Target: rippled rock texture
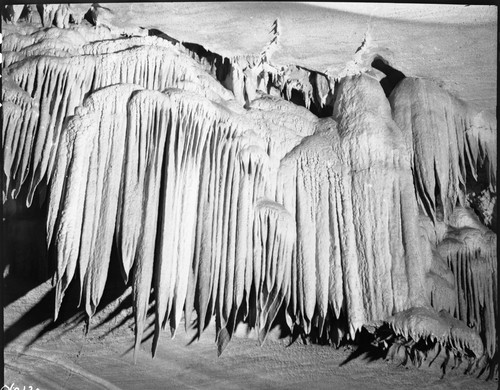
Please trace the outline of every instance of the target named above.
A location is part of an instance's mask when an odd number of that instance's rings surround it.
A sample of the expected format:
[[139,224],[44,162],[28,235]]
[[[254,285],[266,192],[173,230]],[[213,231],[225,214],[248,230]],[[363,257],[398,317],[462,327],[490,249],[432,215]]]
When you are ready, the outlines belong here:
[[[5,18],[15,23],[22,13],[34,23],[10,27],[4,38],[3,104],[4,201],[17,198],[29,207],[37,193],[46,209],[47,244],[55,255],[55,319],[70,283],[78,283],[81,301],[89,318],[95,314],[105,289],[112,249],[117,246],[123,280],[132,284],[137,345],[139,349],[148,315],[155,316],[155,351],[161,329],[169,327],[174,336],[183,318],[186,328],[195,328],[198,335],[215,319],[220,354],[241,321],[258,330],[261,343],[275,320],[306,336],[315,332],[334,344],[355,339],[364,326],[389,324],[395,334],[416,340],[431,338],[451,353],[480,362],[491,361],[497,353],[496,321],[498,316],[496,234],[485,226],[469,207],[468,189],[473,185],[496,196],[496,118],[491,114],[468,105],[431,81],[397,73],[397,81],[388,89],[374,74],[370,64],[392,69],[373,48],[361,47],[349,69],[337,77],[291,65],[277,68],[270,57],[279,45],[280,25],[276,19],[269,43],[258,56],[226,58],[159,33],[139,29],[125,33],[108,22],[106,9],[96,4],[86,10],[67,5],[7,10]],[[46,29],[36,28],[35,11]]]

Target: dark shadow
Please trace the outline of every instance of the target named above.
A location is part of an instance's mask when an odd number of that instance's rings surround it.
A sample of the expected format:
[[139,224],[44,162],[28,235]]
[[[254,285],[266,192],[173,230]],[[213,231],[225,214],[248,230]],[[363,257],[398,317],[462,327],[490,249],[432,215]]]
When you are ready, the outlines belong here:
[[[53,321],[55,295],[55,290],[51,289],[28,311],[17,321],[5,330],[4,337],[5,346],[9,345],[25,332],[43,323],[48,322],[38,333],[27,346],[28,347],[51,331],[60,328],[64,333],[86,323],[88,330],[91,321],[89,321],[83,307],[76,307],[80,297],[80,285],[78,275],[75,275],[66,292],[59,311],[58,319]],[[107,281],[96,315],[109,305],[124,295],[128,287],[121,278],[120,265],[115,245],[113,244]],[[16,272],[4,280],[5,286],[5,301],[11,303],[23,296],[41,284],[35,280],[24,279]],[[98,323],[92,329],[101,328],[115,318],[121,311],[131,307],[132,303],[131,295],[129,295]],[[112,330],[116,329],[131,319],[133,315],[127,315],[119,324],[114,326]]]
[[474,211],[479,218],[481,222],[496,233],[498,232],[497,227],[497,202],[495,201],[494,203],[491,221],[485,221],[484,215],[481,209],[481,194],[489,188],[489,158],[487,155],[483,162],[478,158],[477,167],[477,174],[475,179],[471,169],[471,161],[467,158],[465,162],[466,174],[465,192],[469,200],[469,205]]
[[388,97],[399,82],[406,77],[402,72],[392,67],[381,57],[377,56],[373,61],[371,65],[374,68],[380,71],[386,75],[380,82],[386,96]]
[[93,17],[91,8],[89,8],[89,9],[85,14],[83,18],[83,22],[84,21],[88,22],[91,26],[95,26],[95,22]]
[[305,100],[303,95],[301,91],[294,88],[292,88],[291,92],[291,96],[289,100],[291,102],[299,106],[306,107]]
[[360,358],[369,362],[381,359],[385,359],[387,355],[387,351],[374,344],[375,337],[364,328],[357,334],[355,341],[353,343],[354,351],[338,366],[343,366],[356,359]]
[[181,42],[158,29],[148,29],[148,36],[156,36],[167,40],[173,44],[180,44],[190,53],[193,58],[199,62],[204,62],[210,65],[209,73],[217,79],[222,84],[230,72],[231,66],[229,58],[224,57],[205,48],[200,44],[189,42]]
[[[50,258],[46,243],[46,222],[47,208],[46,199],[40,195],[40,191],[36,191],[31,208],[26,207],[27,185],[23,185],[21,191],[15,200],[10,199],[3,204],[2,223],[4,246],[4,251],[2,255],[2,271],[4,279],[3,305],[5,307],[23,296],[34,288],[48,280],[55,271],[55,259]],[[23,283],[18,283],[17,278],[22,278]]]
[[[306,106],[304,95],[301,90],[294,88],[291,89],[291,95],[289,100],[284,90],[281,94],[282,98],[307,109],[312,113],[318,117],[321,118],[329,117],[333,115],[334,101],[334,93],[336,92],[330,90],[326,103],[322,107],[320,104],[318,86],[316,81],[318,77],[327,77],[322,74],[315,71],[301,68],[309,72],[308,79],[313,89],[313,95],[311,98],[309,107]],[[266,88],[270,91],[271,87],[275,87],[270,80]]]
[[222,84],[230,72],[231,66],[229,58],[224,57],[221,55],[212,52],[206,49],[201,45],[196,43],[186,42],[182,42],[182,45],[189,51],[197,56],[199,60],[205,60],[209,64],[211,68],[209,72]]
[[[318,77],[323,77],[327,79],[325,75],[314,71],[310,71],[309,78],[310,83],[314,88],[314,99],[311,103],[309,110],[315,115],[320,118],[329,117],[333,115],[333,106],[332,102],[326,101],[325,105],[321,106],[319,100],[319,94],[317,85],[317,81]],[[331,91],[330,89],[329,96],[332,96]]]
[[180,43],[179,41],[163,32],[157,29],[148,29],[148,36],[156,36],[166,40],[170,42],[175,45]]

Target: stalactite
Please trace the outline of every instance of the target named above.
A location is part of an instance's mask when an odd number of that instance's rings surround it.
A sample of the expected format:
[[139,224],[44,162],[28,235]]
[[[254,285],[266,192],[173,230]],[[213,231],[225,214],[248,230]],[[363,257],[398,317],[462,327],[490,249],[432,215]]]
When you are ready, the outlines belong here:
[[[194,328],[198,337],[214,319],[219,355],[230,340],[239,321],[257,329],[262,344],[278,312],[283,309],[287,324],[309,335],[315,330],[337,344],[345,336],[353,340],[363,325],[384,322],[399,336],[425,340],[429,338],[449,349],[483,355],[482,336],[490,359],[496,352],[496,236],[455,203],[463,203],[467,169],[476,181],[485,169],[491,191],[496,190],[496,118],[467,105],[423,79],[404,79],[391,95],[392,111],[378,80],[364,73],[339,79],[333,117],[319,119],[314,113],[333,102],[333,88],[327,75],[294,66],[278,69],[267,63],[269,53],[225,59],[210,52],[204,56],[171,40],[154,37],[115,38],[116,31],[79,26],[71,30],[54,28],[5,36],[4,49],[8,51],[3,90],[4,199],[16,197],[27,184],[29,206],[39,183],[49,182],[47,241],[57,257],[55,318],[66,290],[76,275],[80,286],[80,300],[90,318],[96,313],[107,280],[112,244],[117,246],[124,281],[131,279],[136,330],[135,351],[139,350],[152,300],[155,310],[154,355],[162,329],[169,327],[173,338],[184,316],[186,331]],[[45,24],[66,24],[72,7],[47,9]],[[361,48],[357,56],[356,73],[374,54]],[[302,93],[305,108],[278,97],[280,93],[290,100]],[[418,215],[418,202],[431,217]]]
[[44,178],[49,179],[52,169],[62,128],[67,117],[73,115],[76,107],[82,103],[84,95],[90,91],[93,73],[94,61],[92,57],[73,57],[69,58],[43,57],[35,57],[9,67],[8,74],[21,88],[29,93],[39,105],[39,119],[37,124],[28,130],[33,136],[33,149],[29,169],[27,205],[30,205],[37,187]]
[[429,299],[432,307],[436,310],[445,310],[451,313],[454,313],[456,309],[456,300],[455,296],[456,292],[455,281],[455,277],[452,272],[447,263],[437,251],[433,250],[432,253],[432,264],[430,269],[427,274],[427,291],[429,295]]
[[471,170],[475,179],[477,170],[484,162],[488,173],[489,185],[496,189],[496,146],[496,127],[494,119],[486,113],[469,106],[429,80],[414,78],[404,78],[391,93],[390,98],[394,119],[403,131],[406,143],[412,154],[412,162],[415,173],[415,181],[422,207],[435,221],[437,211],[442,212],[445,223],[457,204],[464,206],[464,190],[467,167]]
[[3,167],[4,171],[3,194],[3,203],[7,200],[9,193],[13,198],[18,194],[22,185],[26,179],[26,174],[32,147],[32,136],[31,129],[33,129],[38,119],[38,109],[30,107],[24,109],[17,105],[8,101],[4,101],[3,108],[3,121],[2,142],[4,154],[4,162]]
[[28,165],[32,155],[33,141],[33,133],[37,123],[39,114],[38,103],[27,93],[18,86],[9,76],[4,74],[3,79],[2,99],[4,103],[3,109],[4,115],[2,137],[2,142],[4,154],[4,170],[5,178],[2,189],[3,195],[3,203],[10,197],[15,198],[19,192],[26,178],[29,171]]
[[426,273],[426,289],[430,304],[434,309],[439,311],[443,309],[453,313],[456,307],[454,276],[445,259],[442,258],[436,247],[438,242],[441,241],[445,234],[447,229],[446,225],[442,223],[433,224],[432,220],[425,215],[419,214],[420,238],[420,246],[422,254],[422,265]]
[[[259,142],[245,136],[228,111],[194,94],[177,90],[167,90],[164,94],[149,91],[136,94],[129,102],[130,122],[126,150],[116,235],[122,258],[125,278],[134,268],[134,302],[136,317],[136,350],[142,337],[152,278],[156,300],[156,324],[154,350],[158,341],[160,329],[169,323],[173,336],[179,324],[184,310],[186,326],[190,326],[191,310],[197,310],[197,330],[200,334],[215,313],[218,333],[226,331],[231,335],[234,330],[236,316],[244,298],[248,299],[253,280],[252,273],[252,235],[245,231],[252,223],[253,208],[257,199],[265,194],[267,155],[257,146]],[[146,163],[152,154],[165,158]],[[156,172],[150,178],[147,167]],[[158,272],[153,279],[153,265]],[[160,132],[164,133],[164,138],[157,138]]]
[[450,226],[447,233],[438,246],[439,254],[446,260],[453,273],[455,280],[456,317],[466,322],[483,335],[488,356],[492,358],[497,350],[497,338],[495,325],[498,317],[497,282],[497,236],[481,224],[471,210],[457,208],[450,218]]
[[454,318],[445,310],[438,312],[432,309],[420,307],[416,307],[397,313],[386,321],[395,333],[402,336],[407,340],[413,340],[415,344],[419,340],[425,340],[430,343],[437,343],[444,347],[449,353],[456,354],[464,354],[471,358],[478,359],[483,356],[484,350],[482,341],[478,333],[471,328],[467,327],[465,323]]
[[93,94],[78,111],[63,133],[50,192],[47,231],[48,243],[54,245],[58,261],[56,277],[56,299],[55,316],[56,318],[65,291],[72,280],[77,268],[81,288],[79,297],[84,298],[86,312],[90,317],[94,314],[103,292],[106,280],[116,219],[120,189],[127,123],[126,103],[132,92],[141,88],[137,86],[122,85],[106,88]]
[[[209,293],[209,285],[217,275],[208,272],[207,278],[193,278],[189,284],[192,267],[192,261],[195,251],[199,251],[203,257],[202,263],[214,258],[215,254],[203,251],[208,242],[201,242],[197,233],[202,229],[207,240],[223,239],[221,232],[216,236],[210,233],[215,227],[209,224],[222,220],[224,199],[217,200],[232,177],[225,178],[222,174],[229,161],[234,163],[239,146],[237,126],[231,125],[228,115],[221,112],[211,103],[191,93],[171,90],[163,97],[149,100],[150,105],[158,105],[155,118],[151,119],[151,126],[162,122],[168,130],[165,149],[166,154],[162,176],[164,181],[160,194],[159,239],[157,251],[157,272],[154,283],[157,297],[156,316],[156,345],[160,330],[169,322],[173,336],[179,325],[184,307],[188,311],[193,309],[195,296],[191,290],[196,282],[205,293]],[[196,304],[200,313],[206,309],[205,305],[208,300],[196,297]],[[202,220],[197,217],[199,209],[211,216]],[[209,200],[205,198],[209,190],[211,195]],[[213,159],[219,167],[216,172]],[[186,312],[186,318],[190,317],[191,313]],[[146,108],[139,106],[140,111]]]
[[262,344],[282,303],[290,298],[289,291],[291,280],[291,260],[296,238],[295,224],[291,216],[283,206],[271,201],[263,199],[256,204],[253,231],[253,246],[254,250],[253,269],[253,276],[255,296],[255,307],[248,309],[255,314],[259,330],[259,338]]
[[120,52],[95,56],[76,56],[68,58],[42,56],[29,58],[24,61],[14,64],[8,68],[7,73],[22,89],[26,91],[38,102],[40,110],[38,123],[29,129],[34,138],[34,147],[29,169],[29,192],[26,204],[30,205],[36,189],[42,180],[50,181],[56,151],[62,127],[66,118],[73,115],[75,107],[82,103],[84,96],[105,86],[123,83],[138,84],[150,89],[157,90],[181,86],[191,81],[197,91],[211,91],[211,97],[218,95],[221,99],[230,99],[233,95],[210,77],[206,77],[198,64],[172,47],[142,46]]
[[2,6],[2,19],[11,23],[15,24],[18,20],[21,15],[23,10],[24,10],[25,5],[4,5],[6,6]]
[[352,339],[364,323],[389,316],[394,312],[425,302],[423,295],[424,274],[417,264],[421,254],[415,242],[418,238],[416,205],[411,189],[411,170],[399,130],[390,117],[390,107],[383,105],[383,92],[377,81],[366,75],[345,79],[341,85],[336,109],[339,126],[306,138],[283,160],[278,177],[278,200],[289,210],[296,210],[293,214],[297,224],[297,243],[293,261],[297,273],[292,294],[298,300],[292,303],[292,312],[298,316],[298,322],[308,333],[315,311],[320,316],[319,324],[324,323],[329,305],[333,307],[337,318],[345,310]]

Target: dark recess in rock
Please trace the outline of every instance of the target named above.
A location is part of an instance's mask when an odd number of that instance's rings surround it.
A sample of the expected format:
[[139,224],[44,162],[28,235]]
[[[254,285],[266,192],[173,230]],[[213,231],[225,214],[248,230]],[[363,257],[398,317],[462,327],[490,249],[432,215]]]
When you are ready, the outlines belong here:
[[381,57],[377,56],[373,61],[371,65],[374,68],[382,72],[386,75],[380,82],[381,86],[382,86],[386,96],[388,97],[392,91],[399,82],[406,77],[402,72],[392,67]]

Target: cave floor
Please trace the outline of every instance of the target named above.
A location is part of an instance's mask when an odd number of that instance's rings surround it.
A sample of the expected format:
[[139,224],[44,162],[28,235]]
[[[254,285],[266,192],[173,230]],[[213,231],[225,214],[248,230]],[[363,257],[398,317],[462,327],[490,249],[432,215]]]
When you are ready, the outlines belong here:
[[200,339],[190,343],[193,336],[180,329],[172,340],[169,332],[163,332],[155,359],[151,357],[151,339],[144,341],[134,364],[133,357],[133,322],[130,316],[130,309],[119,305],[126,302],[128,290],[97,313],[86,336],[84,323],[76,313],[63,305],[60,317],[55,324],[52,320],[52,298],[50,280],[35,287],[20,280],[5,279],[4,297],[7,304],[4,310],[5,336],[5,384],[43,389],[252,389],[411,389],[493,389],[498,387],[498,381],[486,381],[462,374],[464,367],[450,372],[442,379],[438,363],[428,367],[425,363],[421,368],[407,367],[380,359],[371,361],[364,354],[343,364],[354,350],[315,345],[305,345],[298,340],[288,347],[289,339],[279,339],[276,330],[261,348],[255,338],[240,329],[221,356],[217,357],[214,328],[210,326]]

